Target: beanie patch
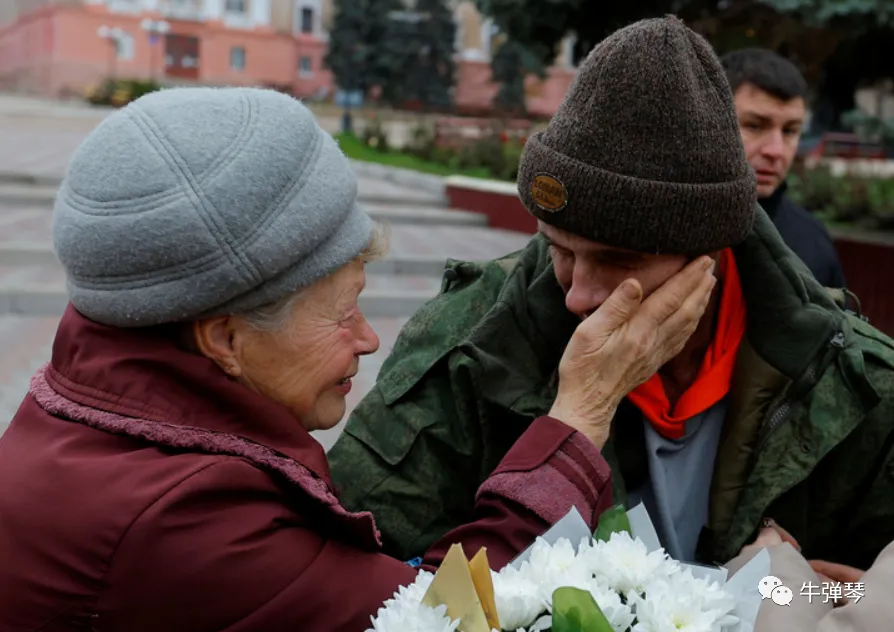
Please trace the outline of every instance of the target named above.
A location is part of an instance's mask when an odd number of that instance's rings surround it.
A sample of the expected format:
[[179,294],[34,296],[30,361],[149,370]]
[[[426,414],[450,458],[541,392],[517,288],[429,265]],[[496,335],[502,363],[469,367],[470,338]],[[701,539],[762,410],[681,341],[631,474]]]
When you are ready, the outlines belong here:
[[566,187],[559,179],[552,175],[544,173],[540,173],[535,175],[532,182],[531,189],[532,201],[542,210],[551,213],[555,213],[560,211],[566,207],[568,203],[568,196]]

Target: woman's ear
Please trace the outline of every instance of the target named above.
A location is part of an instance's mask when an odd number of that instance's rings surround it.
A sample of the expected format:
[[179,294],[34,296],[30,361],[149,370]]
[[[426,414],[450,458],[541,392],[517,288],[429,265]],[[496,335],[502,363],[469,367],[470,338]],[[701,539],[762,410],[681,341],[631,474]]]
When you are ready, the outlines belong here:
[[213,317],[193,322],[193,334],[196,346],[199,352],[213,361],[228,375],[235,378],[240,377],[242,372],[234,343],[235,335],[232,318],[228,316]]

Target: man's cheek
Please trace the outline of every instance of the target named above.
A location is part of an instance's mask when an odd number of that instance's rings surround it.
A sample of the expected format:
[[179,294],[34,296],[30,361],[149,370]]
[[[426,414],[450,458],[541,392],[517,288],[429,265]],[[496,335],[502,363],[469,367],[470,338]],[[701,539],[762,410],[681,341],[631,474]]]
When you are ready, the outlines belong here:
[[692,261],[698,257],[684,258],[681,257],[679,261],[669,262],[659,270],[655,270],[651,271],[647,278],[639,278],[640,282],[643,286],[646,297],[650,295],[656,291],[682,270]]

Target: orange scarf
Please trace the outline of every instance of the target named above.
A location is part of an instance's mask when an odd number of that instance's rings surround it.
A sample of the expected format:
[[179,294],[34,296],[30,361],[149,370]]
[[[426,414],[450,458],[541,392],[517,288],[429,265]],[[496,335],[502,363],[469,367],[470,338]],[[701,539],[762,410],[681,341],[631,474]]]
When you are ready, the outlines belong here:
[[671,439],[681,439],[685,433],[685,422],[710,408],[728,394],[738,349],[745,330],[746,310],[735,259],[730,248],[721,253],[720,264],[722,291],[714,340],[710,346],[694,382],[682,395],[672,411],[666,395],[660,375],[656,374],[629,394],[630,401],[634,403],[662,436]]

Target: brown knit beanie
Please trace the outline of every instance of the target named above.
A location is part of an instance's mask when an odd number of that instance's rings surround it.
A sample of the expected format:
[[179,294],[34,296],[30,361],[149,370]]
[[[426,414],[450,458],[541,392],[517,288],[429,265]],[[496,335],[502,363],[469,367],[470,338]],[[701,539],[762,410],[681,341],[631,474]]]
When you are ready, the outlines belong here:
[[639,22],[618,31],[600,43],[584,61],[566,97],[545,131],[533,135],[526,145],[519,168],[518,186],[521,199],[532,214],[549,224],[603,244],[639,252],[697,256],[743,242],[752,227],[756,205],[756,183],[746,158],[737,123],[732,94],[721,64],[708,42],[671,16]]

